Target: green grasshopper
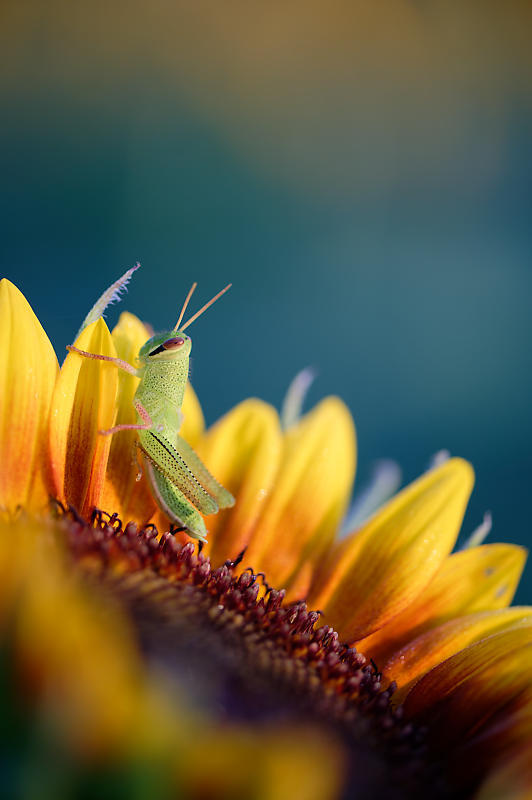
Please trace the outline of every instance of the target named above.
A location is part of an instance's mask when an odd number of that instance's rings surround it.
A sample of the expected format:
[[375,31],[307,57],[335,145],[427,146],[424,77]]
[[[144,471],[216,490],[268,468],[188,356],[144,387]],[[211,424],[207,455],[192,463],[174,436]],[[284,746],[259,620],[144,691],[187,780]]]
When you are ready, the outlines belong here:
[[[140,365],[138,369],[121,359],[86,352],[71,345],[67,346],[67,350],[85,357],[114,363],[117,367],[141,379],[133,400],[138,419],[136,424],[120,424],[108,430],[99,431],[103,435],[110,435],[127,430],[137,430],[139,437],[137,445],[143,454],[148,482],[158,505],[174,524],[182,526],[193,537],[206,541],[207,530],[201,514],[207,515],[234,505],[234,498],[210,473],[194,450],[179,434],[183,416],[181,410],[189,369],[191,338],[184,333],[185,329],[230,288],[230,284],[217,294],[185,323],[181,324],[189,302],[198,284],[194,283],[188,293],[174,329],[152,336],[140,349],[138,359]],[[123,288],[133,270],[121,279]],[[113,299],[118,296],[115,289]]]

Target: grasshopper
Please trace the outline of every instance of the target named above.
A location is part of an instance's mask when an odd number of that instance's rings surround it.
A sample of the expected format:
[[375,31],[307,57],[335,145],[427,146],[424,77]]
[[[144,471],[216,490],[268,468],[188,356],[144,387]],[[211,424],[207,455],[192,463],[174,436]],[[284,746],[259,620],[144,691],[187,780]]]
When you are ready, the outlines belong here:
[[235,504],[234,498],[210,473],[194,450],[179,434],[183,416],[181,410],[189,369],[189,362],[192,342],[184,330],[231,287],[231,283],[218,293],[185,323],[181,324],[190,300],[198,284],[194,283],[188,293],[175,326],[172,330],[152,336],[141,348],[138,355],[138,369],[122,359],[85,352],[72,345],[67,346],[67,350],[83,357],[109,362],[141,379],[133,399],[138,421],[134,424],[120,424],[98,433],[102,435],[112,435],[125,430],[138,430],[137,446],[143,455],[148,482],[157,504],[173,523],[182,526],[192,537],[206,541],[207,530],[201,514],[209,515]]

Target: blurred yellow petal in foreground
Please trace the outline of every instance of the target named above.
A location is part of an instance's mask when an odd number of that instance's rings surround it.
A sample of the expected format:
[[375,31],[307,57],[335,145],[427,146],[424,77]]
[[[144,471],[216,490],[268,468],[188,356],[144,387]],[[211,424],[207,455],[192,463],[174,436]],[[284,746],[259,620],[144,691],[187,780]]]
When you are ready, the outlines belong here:
[[0,523],[0,634],[4,650],[11,653],[17,667],[19,688],[37,708],[46,726],[51,725],[64,744],[82,758],[107,758],[110,749],[115,755],[152,746],[158,749],[173,729],[156,692],[147,691],[143,683],[143,667],[136,648],[131,627],[116,605],[103,600],[73,575],[68,555],[58,546],[58,535],[53,525],[19,519],[15,524]]

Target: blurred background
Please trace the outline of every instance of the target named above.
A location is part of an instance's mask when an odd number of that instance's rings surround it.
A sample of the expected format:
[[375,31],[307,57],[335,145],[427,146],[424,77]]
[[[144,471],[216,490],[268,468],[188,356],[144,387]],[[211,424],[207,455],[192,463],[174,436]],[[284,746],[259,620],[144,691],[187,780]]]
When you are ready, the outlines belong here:
[[[331,392],[342,396],[354,412],[359,438],[358,488],[368,480],[375,458],[390,457],[402,464],[404,481],[414,478],[441,447],[474,462],[478,480],[463,530],[470,532],[489,508],[495,520],[490,539],[531,544],[530,493],[532,466],[530,343],[532,285],[532,95],[531,4],[525,0],[477,3],[469,0],[347,0],[276,2],[231,1],[17,2],[4,0],[0,8],[2,45],[0,241],[2,272],[22,289],[52,339],[60,360],[85,314],[103,289],[138,259],[142,264],[122,305],[160,329],[173,325],[191,281],[199,281],[193,310],[231,280],[233,290],[190,329],[194,342],[193,382],[210,423],[245,396],[258,395],[279,407],[289,382],[301,368],[311,364],[319,371],[308,404]],[[517,599],[531,601],[532,568]],[[119,317],[116,306],[108,315],[110,325]]]

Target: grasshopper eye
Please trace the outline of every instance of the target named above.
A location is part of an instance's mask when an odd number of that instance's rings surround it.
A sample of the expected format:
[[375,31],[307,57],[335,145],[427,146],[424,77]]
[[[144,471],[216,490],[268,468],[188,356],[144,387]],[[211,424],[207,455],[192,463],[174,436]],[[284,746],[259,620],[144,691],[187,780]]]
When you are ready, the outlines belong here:
[[162,346],[165,350],[169,350],[176,349],[184,344],[184,340],[182,337],[178,336],[177,337],[173,337],[163,342]]
[[177,336],[169,339],[164,342],[151,352],[150,351],[149,356],[154,356],[159,354],[167,350],[172,350],[177,349],[183,345],[185,341],[181,336]]

